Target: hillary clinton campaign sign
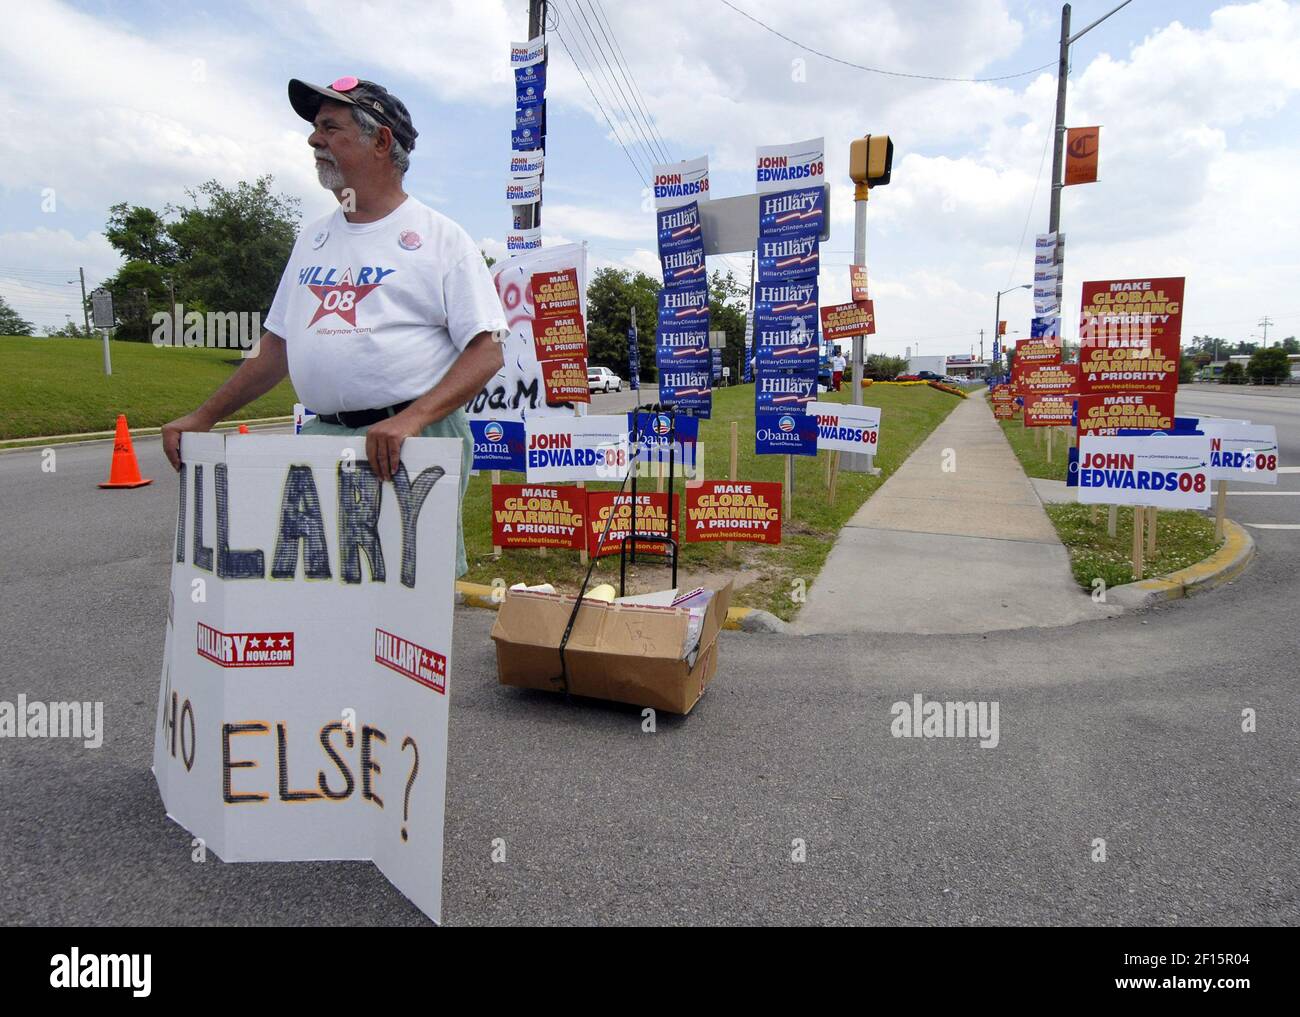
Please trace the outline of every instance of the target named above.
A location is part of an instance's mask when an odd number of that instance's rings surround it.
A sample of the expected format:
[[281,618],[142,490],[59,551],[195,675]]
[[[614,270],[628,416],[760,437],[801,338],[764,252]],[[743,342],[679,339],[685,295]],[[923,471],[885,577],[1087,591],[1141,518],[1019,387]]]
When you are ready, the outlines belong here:
[[395,886],[436,922],[440,917],[455,545],[461,451],[459,440],[407,438],[395,481],[382,484],[367,464],[364,438],[190,434],[182,438],[182,470],[152,769],[167,813],[225,861],[373,860]]

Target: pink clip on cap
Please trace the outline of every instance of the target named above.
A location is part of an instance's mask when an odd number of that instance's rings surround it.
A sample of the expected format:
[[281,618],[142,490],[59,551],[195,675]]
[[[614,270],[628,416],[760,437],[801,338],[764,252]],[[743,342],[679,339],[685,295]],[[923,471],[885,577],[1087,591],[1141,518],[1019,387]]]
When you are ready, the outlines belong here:
[[359,83],[359,79],[354,76],[347,76],[339,78],[332,83],[330,87],[335,91],[340,92],[347,92],[357,87]]

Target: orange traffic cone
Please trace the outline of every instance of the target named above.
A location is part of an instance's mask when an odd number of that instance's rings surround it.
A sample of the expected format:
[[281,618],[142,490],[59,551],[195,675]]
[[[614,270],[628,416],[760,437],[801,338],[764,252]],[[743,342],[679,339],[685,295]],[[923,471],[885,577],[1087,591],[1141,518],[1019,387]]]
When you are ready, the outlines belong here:
[[241,423],[238,427],[238,434],[248,434],[250,433],[249,429],[246,424]]
[[142,478],[132,443],[125,414],[120,414],[117,419],[114,446],[109,481],[98,484],[102,488],[135,488],[150,484],[152,480]]

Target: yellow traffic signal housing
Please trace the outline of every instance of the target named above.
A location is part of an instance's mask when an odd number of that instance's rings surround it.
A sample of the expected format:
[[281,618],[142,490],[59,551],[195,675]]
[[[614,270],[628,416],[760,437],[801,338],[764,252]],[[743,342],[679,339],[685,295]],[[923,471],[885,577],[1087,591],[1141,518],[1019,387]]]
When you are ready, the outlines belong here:
[[867,135],[863,138],[852,140],[850,147],[850,177],[854,182],[874,187],[889,184],[892,165],[893,147],[891,138],[887,135]]

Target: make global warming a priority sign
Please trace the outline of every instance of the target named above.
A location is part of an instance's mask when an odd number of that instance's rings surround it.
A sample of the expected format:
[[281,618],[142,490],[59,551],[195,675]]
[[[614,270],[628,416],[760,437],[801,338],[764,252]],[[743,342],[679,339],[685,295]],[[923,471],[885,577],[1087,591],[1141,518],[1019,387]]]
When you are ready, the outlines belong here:
[[699,485],[687,487],[686,541],[692,542],[740,541],[773,544],[781,543],[781,513],[782,483],[768,483],[724,481],[705,481]]
[[435,921],[440,920],[455,544],[461,462],[460,440],[407,438],[395,481],[383,484],[368,466],[364,439],[186,433],[182,439],[178,508],[152,766],[167,814],[224,861],[373,860],[398,889]]
[[[587,548],[590,555],[602,557],[619,554],[622,539],[632,535],[632,517],[633,499],[631,494],[611,491],[588,491],[587,496]],[[635,500],[636,514],[636,533],[664,537],[669,536],[668,497],[666,493],[638,493]],[[658,540],[637,544],[637,553],[667,555],[667,545]],[[672,500],[672,537],[680,541],[680,528],[677,522],[680,512],[680,496],[674,494]]]
[[817,449],[824,450],[877,455],[881,412],[879,408],[867,406],[824,402],[811,402],[806,409],[808,414],[816,418],[818,427]]
[[821,308],[820,312],[823,341],[829,342],[861,335],[875,334],[874,303],[868,299],[863,301],[829,306]]
[[1084,282],[1082,286],[1079,334],[1081,345],[1086,346],[1116,339],[1128,339],[1129,343],[1174,340],[1175,348],[1181,332],[1185,279],[1178,277]]
[[1087,395],[1078,398],[1078,431],[1080,436],[1116,436],[1121,429],[1134,430],[1171,431],[1175,426],[1175,394],[1148,392],[1142,393]]
[[1074,425],[1074,396],[1048,393],[1031,393],[1025,396],[1023,410],[1023,422],[1025,427],[1068,427]]
[[1078,392],[1085,395],[1108,393],[1143,392],[1161,392],[1172,394],[1177,390],[1180,364],[1180,344],[1177,337],[1163,337],[1146,342],[1141,340],[1118,339],[1102,340],[1102,344],[1080,344],[1080,382]]
[[1181,509],[1207,509],[1211,503],[1210,465],[1211,441],[1209,437],[1156,435],[1149,437],[1080,437],[1078,457],[1078,501],[1082,503],[1145,506]]
[[512,485],[497,484],[492,486],[492,542],[495,547],[539,548],[544,547],[581,550],[583,546],[587,491],[575,486]]

